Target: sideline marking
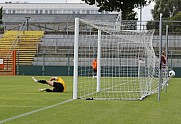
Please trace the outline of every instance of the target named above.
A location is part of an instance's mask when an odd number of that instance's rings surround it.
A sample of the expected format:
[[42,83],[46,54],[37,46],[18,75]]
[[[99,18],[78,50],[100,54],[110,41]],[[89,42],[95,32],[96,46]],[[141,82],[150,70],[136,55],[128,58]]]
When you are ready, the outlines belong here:
[[42,108],[35,110],[22,114],[8,118],[0,121],[0,124],[2,124],[9,121],[22,117],[35,113],[41,111],[51,108],[55,107],[59,105],[61,105],[72,101],[75,99],[69,99],[64,101],[63,101],[59,103],[52,105]]

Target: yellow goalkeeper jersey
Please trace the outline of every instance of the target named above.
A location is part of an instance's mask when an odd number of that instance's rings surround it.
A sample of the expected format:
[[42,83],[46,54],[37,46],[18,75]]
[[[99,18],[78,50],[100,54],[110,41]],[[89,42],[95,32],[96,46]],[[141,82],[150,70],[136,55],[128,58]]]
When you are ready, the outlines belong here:
[[56,82],[58,82],[62,84],[64,88],[63,92],[67,91],[66,90],[66,85],[62,78],[61,77],[57,77]]

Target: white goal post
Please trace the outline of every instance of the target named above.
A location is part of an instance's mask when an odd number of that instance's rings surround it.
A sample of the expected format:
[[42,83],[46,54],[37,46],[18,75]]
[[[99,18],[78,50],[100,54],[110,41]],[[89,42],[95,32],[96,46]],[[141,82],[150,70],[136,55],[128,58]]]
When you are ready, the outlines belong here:
[[[123,24],[119,23],[104,21],[94,21],[86,20],[75,18],[75,25],[74,48],[74,66],[73,89],[73,99],[88,99],[111,100],[115,99],[128,100],[141,100],[147,96],[158,92],[159,72],[159,60],[154,51],[152,44],[152,39],[154,30],[134,30],[136,27],[135,23],[128,22]],[[96,58],[97,60],[97,69],[96,78],[93,76],[94,74],[92,67],[92,60]]]

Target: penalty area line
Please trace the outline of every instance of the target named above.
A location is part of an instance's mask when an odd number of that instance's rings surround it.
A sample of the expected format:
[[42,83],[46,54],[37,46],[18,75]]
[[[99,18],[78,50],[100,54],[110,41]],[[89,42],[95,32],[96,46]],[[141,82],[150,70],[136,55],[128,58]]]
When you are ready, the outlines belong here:
[[59,103],[44,107],[45,108],[42,108],[35,110],[22,114],[8,118],[0,121],[0,124],[2,124],[6,122],[11,121],[18,118],[30,115],[34,113],[35,113],[48,109],[61,105],[72,101],[75,99],[69,99],[64,101],[63,101]]

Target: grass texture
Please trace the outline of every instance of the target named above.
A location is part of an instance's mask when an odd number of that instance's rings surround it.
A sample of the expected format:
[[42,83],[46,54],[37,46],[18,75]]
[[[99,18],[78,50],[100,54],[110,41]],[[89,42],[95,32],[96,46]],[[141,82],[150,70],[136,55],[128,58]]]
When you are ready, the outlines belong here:
[[[177,78],[172,78],[170,82],[167,91],[161,91],[161,100],[162,101],[158,102],[157,94],[154,94],[146,98],[142,101],[135,101],[113,100],[79,100],[81,99],[73,100],[72,97],[72,90],[73,82],[72,84],[73,77],[65,76],[61,78],[66,82],[67,86],[67,91],[64,93],[54,93],[38,92],[38,89],[43,88],[48,88],[49,86],[41,84],[34,83],[30,76],[0,76],[0,124],[52,124],[181,124],[181,97],[180,93],[181,85],[181,79]],[[38,76],[35,78],[42,79],[48,79],[51,77],[45,76]]]

